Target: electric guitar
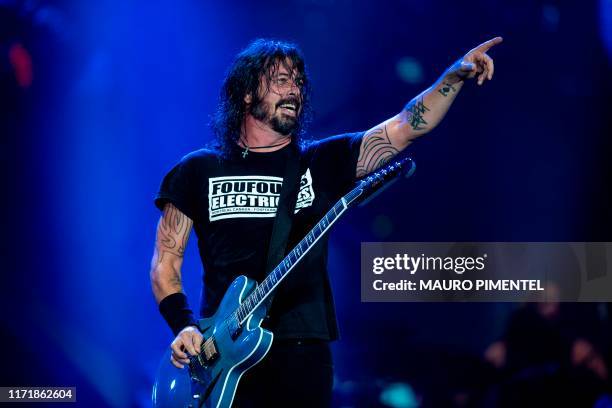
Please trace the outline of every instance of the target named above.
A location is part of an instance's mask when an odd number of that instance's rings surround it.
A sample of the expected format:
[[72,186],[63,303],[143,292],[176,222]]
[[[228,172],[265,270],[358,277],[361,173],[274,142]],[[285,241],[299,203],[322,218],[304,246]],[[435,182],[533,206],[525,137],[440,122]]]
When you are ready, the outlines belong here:
[[230,408],[239,382],[243,373],[263,359],[272,345],[273,333],[259,326],[267,313],[265,301],[287,275],[348,208],[370,196],[401,174],[412,175],[415,169],[415,163],[409,158],[404,158],[370,175],[359,182],[355,188],[341,198],[263,281],[259,283],[243,275],[236,278],[228,288],[214,316],[199,320],[198,324],[204,338],[199,355],[190,356],[189,369],[178,369],[170,363],[171,349],[166,352],[159,366],[152,394],[153,406],[157,408],[180,407]]

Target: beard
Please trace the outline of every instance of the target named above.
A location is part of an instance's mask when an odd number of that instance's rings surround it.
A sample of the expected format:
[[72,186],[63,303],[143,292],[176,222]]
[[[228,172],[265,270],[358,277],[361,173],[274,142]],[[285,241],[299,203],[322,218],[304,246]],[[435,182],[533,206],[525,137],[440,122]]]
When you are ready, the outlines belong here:
[[280,101],[274,111],[275,112],[270,112],[268,105],[262,102],[252,107],[251,114],[254,118],[269,125],[271,129],[282,135],[287,136],[292,134],[298,127],[299,123],[297,115],[294,117],[283,114],[278,108],[281,104],[287,101]]

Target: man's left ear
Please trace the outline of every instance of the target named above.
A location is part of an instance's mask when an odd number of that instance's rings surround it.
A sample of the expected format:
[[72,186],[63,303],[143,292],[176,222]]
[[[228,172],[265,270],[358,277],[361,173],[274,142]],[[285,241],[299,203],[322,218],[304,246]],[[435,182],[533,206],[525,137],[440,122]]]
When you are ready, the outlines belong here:
[[245,94],[244,100],[246,104],[250,104],[252,101],[252,96],[249,92],[246,96]]

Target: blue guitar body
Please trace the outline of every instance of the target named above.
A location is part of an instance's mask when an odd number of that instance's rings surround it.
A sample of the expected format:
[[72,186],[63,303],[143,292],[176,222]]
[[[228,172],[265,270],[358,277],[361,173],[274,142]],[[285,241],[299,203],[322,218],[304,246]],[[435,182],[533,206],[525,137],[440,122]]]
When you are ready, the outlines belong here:
[[234,280],[225,294],[216,313],[212,317],[200,320],[199,325],[205,340],[214,335],[216,358],[202,364],[203,358],[192,357],[188,368],[180,369],[172,365],[170,359],[170,350],[165,354],[159,366],[153,390],[153,406],[157,408],[176,407],[192,407],[223,408],[231,406],[240,378],[244,372],[262,360],[271,347],[273,336],[271,332],[260,327],[266,311],[264,307],[256,308],[236,336],[232,336],[232,328],[227,326],[227,319],[256,287],[256,282],[244,276],[240,276]]

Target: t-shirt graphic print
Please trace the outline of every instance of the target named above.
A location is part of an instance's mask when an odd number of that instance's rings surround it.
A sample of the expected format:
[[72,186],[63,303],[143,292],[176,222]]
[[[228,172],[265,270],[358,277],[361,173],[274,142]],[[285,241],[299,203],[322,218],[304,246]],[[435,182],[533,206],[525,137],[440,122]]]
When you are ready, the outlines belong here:
[[[248,176],[235,176],[213,177],[209,178],[208,200],[209,204],[209,221],[211,222],[223,219],[234,218],[253,218],[274,217],[277,209],[283,177],[266,176],[246,175]],[[312,177],[309,167],[301,177],[300,187],[296,204],[295,214],[301,209],[312,205],[315,195],[312,185]]]

